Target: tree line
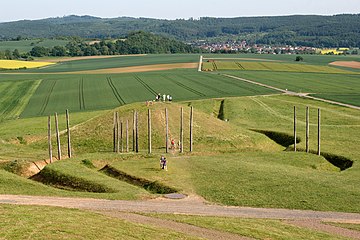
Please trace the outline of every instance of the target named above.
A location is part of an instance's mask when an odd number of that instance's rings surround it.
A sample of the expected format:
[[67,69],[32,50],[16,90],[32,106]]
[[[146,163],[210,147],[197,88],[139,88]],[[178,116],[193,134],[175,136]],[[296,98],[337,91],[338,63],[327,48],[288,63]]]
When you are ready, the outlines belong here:
[[0,54],[0,58],[7,59],[27,59],[29,60],[33,57],[56,56],[84,56],[107,55],[111,55],[142,54],[150,54],[173,53],[196,53],[201,50],[191,46],[180,41],[157,35],[140,31],[130,33],[126,38],[117,40],[108,40],[96,41],[93,43],[89,43],[83,39],[79,38],[74,38],[64,46],[56,46],[48,48],[41,46],[36,46],[32,48],[30,52],[26,53],[20,54],[18,50],[16,49],[12,52],[8,50]]
[[187,19],[167,20],[143,18],[133,18],[125,17],[105,19],[88,16],[69,16],[61,18],[52,18],[40,20],[28,21],[21,21],[6,23],[0,23],[0,39],[6,40],[15,38],[20,35],[26,38],[48,38],[70,36],[78,36],[84,38],[113,39],[125,36],[128,32],[140,30],[175,38],[185,42],[216,38],[241,39],[246,41],[251,44],[262,44],[285,45],[317,47],[360,47],[360,32],[359,28],[360,14],[344,14],[331,16],[304,15],[265,17],[214,18],[209,17],[205,17],[198,19]]

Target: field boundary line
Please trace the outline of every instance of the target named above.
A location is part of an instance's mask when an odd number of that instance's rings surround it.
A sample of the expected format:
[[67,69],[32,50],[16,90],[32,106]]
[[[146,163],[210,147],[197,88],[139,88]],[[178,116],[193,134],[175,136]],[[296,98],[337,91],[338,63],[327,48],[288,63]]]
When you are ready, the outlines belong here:
[[79,98],[80,110],[84,109],[85,110],[84,92],[83,85],[83,78],[81,78],[79,82]]
[[297,96],[310,99],[324,102],[332,104],[350,108],[360,110],[360,107],[354,105],[348,104],[343,103],[325,99],[311,96],[305,93],[298,93],[290,91],[285,90],[280,88],[274,87],[273,86],[264,84],[254,81],[238,77],[227,74],[220,74],[220,75],[231,78],[239,80],[253,84],[268,88],[281,92],[288,95]]

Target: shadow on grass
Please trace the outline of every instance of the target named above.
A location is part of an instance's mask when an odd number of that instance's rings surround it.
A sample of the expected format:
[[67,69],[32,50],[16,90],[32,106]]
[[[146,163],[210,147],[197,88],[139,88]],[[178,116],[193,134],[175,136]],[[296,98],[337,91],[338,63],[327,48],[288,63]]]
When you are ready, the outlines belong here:
[[119,180],[124,181],[130,184],[137,186],[139,186],[152,193],[163,194],[175,193],[179,191],[178,190],[174,188],[165,185],[156,181],[149,181],[149,180],[130,175],[115,168],[109,165],[107,165],[99,171],[103,172],[109,176],[110,176]]
[[[295,140],[294,136],[284,133],[264,130],[250,129],[251,130],[265,135],[269,138],[274,141],[278,144],[287,148],[285,151],[294,151],[294,144]],[[330,163],[336,167],[343,171],[352,167],[353,165],[353,161],[343,156],[342,156],[324,152],[320,154]],[[305,152],[305,149],[301,149],[297,148],[297,151],[301,152]],[[300,143],[301,139],[297,137],[296,139],[296,143]],[[317,154],[317,152],[312,150],[310,150],[311,155],[312,154]]]

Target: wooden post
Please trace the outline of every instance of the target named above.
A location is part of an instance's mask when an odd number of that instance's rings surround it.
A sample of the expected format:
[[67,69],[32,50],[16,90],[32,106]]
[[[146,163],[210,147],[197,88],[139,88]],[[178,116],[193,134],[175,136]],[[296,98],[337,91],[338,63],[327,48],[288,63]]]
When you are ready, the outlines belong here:
[[49,156],[49,160],[51,164],[52,162],[52,150],[51,135],[51,116],[48,116],[48,144]]
[[113,121],[113,152],[116,152],[116,112],[114,112]]
[[151,154],[152,152],[152,144],[151,140],[152,141],[151,137],[152,133],[151,124],[151,111],[152,110],[148,109],[148,153]]
[[296,106],[294,106],[294,130],[293,128],[294,134],[294,149],[295,153],[297,150],[296,147],[297,149],[297,145],[296,136],[297,138],[296,133]]
[[137,154],[139,151],[139,134],[138,123],[139,125],[138,120],[139,122],[138,117],[138,112],[136,112],[136,117],[135,115],[136,119],[136,132],[135,130],[136,134],[136,139],[135,143],[136,147],[135,145],[136,149],[135,148]]
[[321,153],[321,111],[319,107],[318,112],[318,151],[317,153],[320,157]]
[[60,137],[58,123],[58,117],[56,112],[55,114],[55,118],[56,132],[57,142],[58,156],[58,160],[61,160],[61,152]]
[[168,111],[166,107],[165,110],[165,117],[166,133],[166,139],[165,137],[166,145],[165,143],[166,147],[166,153],[168,153],[169,145],[168,147],[169,137],[168,120]]
[[193,107],[191,107],[190,116],[190,152],[194,151],[193,150]]
[[135,151],[135,135],[136,121],[136,111],[134,111],[133,114],[133,151]]
[[71,144],[70,129],[70,122],[69,115],[69,111],[67,108],[66,112],[66,116],[67,130],[67,138],[68,142],[67,140],[68,146],[68,157],[70,158],[72,157]]
[[306,107],[306,152],[309,153],[309,124],[310,126],[309,121],[309,107]]
[[183,153],[183,142],[184,138],[183,119],[183,107],[181,107],[180,125],[180,144],[179,149],[180,147],[180,153]]
[[120,153],[120,130],[119,132],[120,127],[119,114],[120,113],[116,112],[116,147],[117,145],[116,150],[117,151],[115,152]]
[[122,154],[124,151],[123,136],[123,123],[121,120],[120,125],[120,138],[121,150]]
[[126,152],[129,152],[129,129],[128,118],[126,121]]

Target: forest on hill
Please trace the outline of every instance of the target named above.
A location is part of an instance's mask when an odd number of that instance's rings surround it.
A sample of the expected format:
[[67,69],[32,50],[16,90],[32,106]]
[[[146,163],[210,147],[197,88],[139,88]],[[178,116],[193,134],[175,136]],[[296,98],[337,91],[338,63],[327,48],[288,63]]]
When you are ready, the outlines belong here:
[[100,18],[89,16],[69,16],[58,18],[51,18],[39,20],[26,20],[4,23],[0,23],[0,40],[8,40],[20,38],[53,38],[74,36],[78,36],[83,38],[112,39],[121,38],[133,31],[144,31],[175,38],[182,41],[191,42],[199,40],[209,40],[219,38],[245,40],[251,44],[291,45],[296,46],[325,47],[360,47],[360,14],[343,14],[333,16],[303,15],[264,17],[213,18],[209,17],[205,17],[198,19],[182,19],[172,20],[141,18],[122,17],[116,18]]

